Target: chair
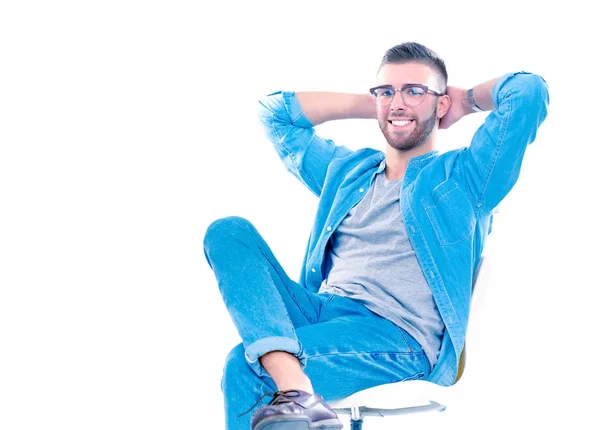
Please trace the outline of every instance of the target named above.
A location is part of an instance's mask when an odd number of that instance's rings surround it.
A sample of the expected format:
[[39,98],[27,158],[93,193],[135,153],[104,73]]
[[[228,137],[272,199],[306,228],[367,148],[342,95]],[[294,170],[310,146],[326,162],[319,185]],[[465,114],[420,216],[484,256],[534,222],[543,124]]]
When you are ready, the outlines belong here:
[[[460,358],[458,373],[455,383],[450,386],[441,386],[434,383],[422,380],[415,380],[385,384],[360,391],[340,400],[327,402],[339,414],[350,415],[351,430],[361,430],[364,416],[388,416],[433,411],[444,411],[453,398],[457,398],[464,390],[470,379],[466,371],[466,345],[469,344],[469,358],[476,358],[478,350],[480,321],[481,311],[485,292],[489,281],[490,265],[489,256],[482,256],[475,274],[468,326],[464,348]],[[391,403],[402,407],[384,408]]]

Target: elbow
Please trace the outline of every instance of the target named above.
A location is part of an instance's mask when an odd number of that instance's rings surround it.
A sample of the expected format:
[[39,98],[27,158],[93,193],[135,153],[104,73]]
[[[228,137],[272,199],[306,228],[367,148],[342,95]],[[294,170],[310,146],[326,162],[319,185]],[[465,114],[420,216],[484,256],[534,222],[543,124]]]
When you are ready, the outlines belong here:
[[258,99],[257,112],[256,112],[259,119],[262,124],[265,125],[273,122],[273,119],[279,116],[278,113],[286,110],[282,91],[276,91],[278,92],[271,93]]
[[268,121],[269,118],[272,118],[274,113],[272,104],[274,102],[270,99],[271,95],[267,95],[262,97],[258,99],[256,109],[256,114],[261,123],[264,124]]
[[526,72],[520,72],[515,74],[504,82],[498,94],[500,98],[499,105],[504,107],[499,109],[513,118],[513,124],[523,133],[528,135],[527,139],[527,143],[531,143],[535,138],[538,129],[545,120],[547,116],[549,103],[549,94],[547,82],[539,75]]
[[549,94],[547,82],[540,76],[532,73],[528,78],[527,93],[527,99],[531,107],[537,111],[537,117],[541,118],[541,122],[546,118],[549,102]]
[[531,141],[534,141],[538,129],[545,120],[547,116],[549,103],[549,94],[547,82],[539,75],[531,75],[531,83],[529,86],[529,93],[527,98],[530,104],[529,108],[532,119]]
[[537,119],[536,129],[546,119],[549,103],[549,96],[548,85],[544,78],[536,74],[523,72],[518,75],[519,82],[517,86],[519,95],[520,105],[527,117],[533,118]]

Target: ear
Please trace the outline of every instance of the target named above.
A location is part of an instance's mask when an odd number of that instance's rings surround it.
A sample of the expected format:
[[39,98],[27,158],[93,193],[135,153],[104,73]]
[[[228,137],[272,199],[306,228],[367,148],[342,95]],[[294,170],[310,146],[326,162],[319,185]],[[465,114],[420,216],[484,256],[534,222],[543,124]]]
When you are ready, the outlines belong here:
[[438,103],[437,117],[440,119],[444,117],[450,108],[451,104],[451,100],[449,96],[447,95],[443,95],[438,98],[437,104]]

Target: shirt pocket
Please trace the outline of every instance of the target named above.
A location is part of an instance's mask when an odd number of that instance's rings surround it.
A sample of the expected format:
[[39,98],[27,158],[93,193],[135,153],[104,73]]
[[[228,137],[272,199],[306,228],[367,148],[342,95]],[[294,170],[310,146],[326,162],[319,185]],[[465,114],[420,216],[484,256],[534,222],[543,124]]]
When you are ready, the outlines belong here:
[[470,201],[465,195],[458,184],[452,180],[447,180],[434,188],[431,194],[420,200],[425,212],[439,242],[443,246],[452,245],[466,240],[473,236],[476,224],[475,212]]

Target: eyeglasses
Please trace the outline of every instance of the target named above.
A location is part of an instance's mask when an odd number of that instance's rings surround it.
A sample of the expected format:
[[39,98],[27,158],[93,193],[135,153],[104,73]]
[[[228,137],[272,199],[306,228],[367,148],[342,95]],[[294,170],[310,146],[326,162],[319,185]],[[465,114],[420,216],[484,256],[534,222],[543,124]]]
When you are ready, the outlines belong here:
[[401,94],[405,105],[412,107],[415,107],[419,105],[424,101],[425,97],[428,92],[432,93],[437,96],[441,96],[444,94],[431,90],[426,86],[418,84],[408,84],[400,88],[395,88],[390,85],[384,85],[375,87],[370,89],[374,103],[378,106],[383,107],[387,106],[391,104],[395,94],[398,90]]

